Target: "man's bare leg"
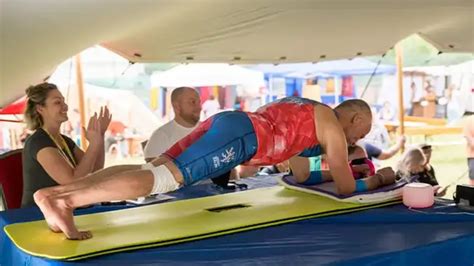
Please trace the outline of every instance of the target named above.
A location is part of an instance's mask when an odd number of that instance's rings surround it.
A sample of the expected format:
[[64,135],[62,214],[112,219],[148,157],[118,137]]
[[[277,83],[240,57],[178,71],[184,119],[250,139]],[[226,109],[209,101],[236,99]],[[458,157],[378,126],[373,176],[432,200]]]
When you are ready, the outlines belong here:
[[[45,188],[41,190],[42,192],[37,195],[39,201],[43,197],[48,196],[52,194],[56,194],[79,189],[83,187],[87,187],[93,183],[91,179],[96,179],[114,175],[122,172],[136,170],[140,170],[142,166],[140,163],[135,165],[118,165],[105,168],[97,171],[86,176],[82,177],[75,181],[69,184],[61,186],[56,186]],[[161,156],[152,161],[153,166],[157,166],[171,161],[168,158]],[[169,166],[174,174],[175,173],[180,176],[179,170],[173,165]]]
[[[78,207],[105,201],[131,199],[143,196],[149,195],[154,185],[154,177],[151,171],[147,170],[137,170],[135,171],[129,171],[110,176],[102,176],[98,178],[92,178],[79,181],[74,185],[61,186],[62,193],[45,196],[36,196],[36,194],[42,194],[42,189],[35,193],[35,201],[43,213],[48,224],[52,230],[61,231],[70,239],[83,240],[93,236],[88,232],[82,232],[78,231],[74,224],[73,217],[73,210]],[[183,178],[177,167],[171,162],[167,162],[165,165],[172,173],[178,183],[183,183]],[[87,181],[87,186],[81,183]]]
[[37,200],[41,200],[44,197],[54,194],[65,193],[63,192],[70,191],[80,189],[80,188],[89,186],[93,183],[93,179],[104,178],[102,177],[110,176],[127,171],[136,170],[141,169],[141,165],[118,165],[102,169],[91,174],[81,178],[69,184],[50,187],[45,188],[40,190],[40,193],[35,193],[35,197],[37,197]]

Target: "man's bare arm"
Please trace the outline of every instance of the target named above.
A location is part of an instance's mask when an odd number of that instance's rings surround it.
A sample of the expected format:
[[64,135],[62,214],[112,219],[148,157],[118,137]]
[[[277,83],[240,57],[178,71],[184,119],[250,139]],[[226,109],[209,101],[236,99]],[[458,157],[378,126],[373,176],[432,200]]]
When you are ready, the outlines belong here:
[[[310,174],[310,165],[309,158],[307,157],[293,156],[293,157],[289,159],[289,162],[290,166],[293,176],[298,183],[302,183],[304,182],[309,178]],[[328,181],[332,180],[332,177],[329,170],[321,170],[321,176],[323,181]]]
[[329,171],[334,181],[339,194],[349,194],[355,192],[355,181],[353,177],[348,163],[347,142],[343,131],[339,124],[333,111],[327,108],[321,108],[317,110],[317,121],[325,121],[316,124],[317,133],[320,144],[325,152],[329,166]]

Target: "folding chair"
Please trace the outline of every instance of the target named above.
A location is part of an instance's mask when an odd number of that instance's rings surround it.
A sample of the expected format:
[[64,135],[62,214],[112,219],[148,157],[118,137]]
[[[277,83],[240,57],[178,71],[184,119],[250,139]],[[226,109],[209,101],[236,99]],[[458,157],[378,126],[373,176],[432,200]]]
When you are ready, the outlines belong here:
[[22,158],[22,149],[17,149],[0,155],[0,184],[3,188],[3,192],[2,194],[4,198],[6,209],[20,208],[21,204],[23,188]]

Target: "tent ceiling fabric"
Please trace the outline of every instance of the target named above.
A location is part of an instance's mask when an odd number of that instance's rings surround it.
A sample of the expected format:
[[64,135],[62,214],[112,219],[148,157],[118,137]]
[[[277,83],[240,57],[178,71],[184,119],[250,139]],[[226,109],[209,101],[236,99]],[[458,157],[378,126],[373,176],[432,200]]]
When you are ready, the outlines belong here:
[[198,1],[180,0],[123,0],[107,1],[85,0],[2,0],[1,5],[0,106],[10,102],[21,96],[28,85],[39,82],[53,71],[56,65],[71,56],[95,44],[100,44],[132,61],[141,62],[221,62],[244,63],[307,62],[354,57],[360,53],[364,55],[382,54],[400,40],[414,33],[418,33],[444,52],[473,52],[473,2],[469,0],[305,0],[298,1],[278,0],[202,0]]
[[200,63],[196,64],[183,64],[175,67],[167,71],[154,73],[151,77],[151,81],[152,87],[172,87],[189,86],[193,87],[212,86],[241,85],[252,87],[257,90],[264,85],[264,76],[263,72],[244,68],[236,65],[220,64],[211,64]]

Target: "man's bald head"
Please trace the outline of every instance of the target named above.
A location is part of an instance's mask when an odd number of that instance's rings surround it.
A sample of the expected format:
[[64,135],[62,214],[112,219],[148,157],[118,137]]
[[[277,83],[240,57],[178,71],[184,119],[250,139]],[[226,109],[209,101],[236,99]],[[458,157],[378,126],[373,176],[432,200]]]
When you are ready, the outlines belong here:
[[181,124],[185,123],[189,126],[194,126],[198,123],[200,118],[201,106],[199,94],[194,88],[188,87],[181,87],[174,89],[171,95],[171,101],[175,115],[175,119]]
[[370,106],[364,101],[359,99],[352,99],[344,101],[335,108],[336,111],[344,110],[359,113],[371,118],[372,114]]
[[172,91],[171,97],[171,101],[174,103],[176,103],[178,101],[181,96],[187,92],[193,92],[197,93],[197,92],[194,88],[188,87],[178,87]]
[[346,136],[346,139],[349,145],[353,145],[358,140],[364,137],[370,131],[372,122],[372,114],[370,106],[364,101],[359,99],[352,99],[343,102],[336,107],[335,111]]

